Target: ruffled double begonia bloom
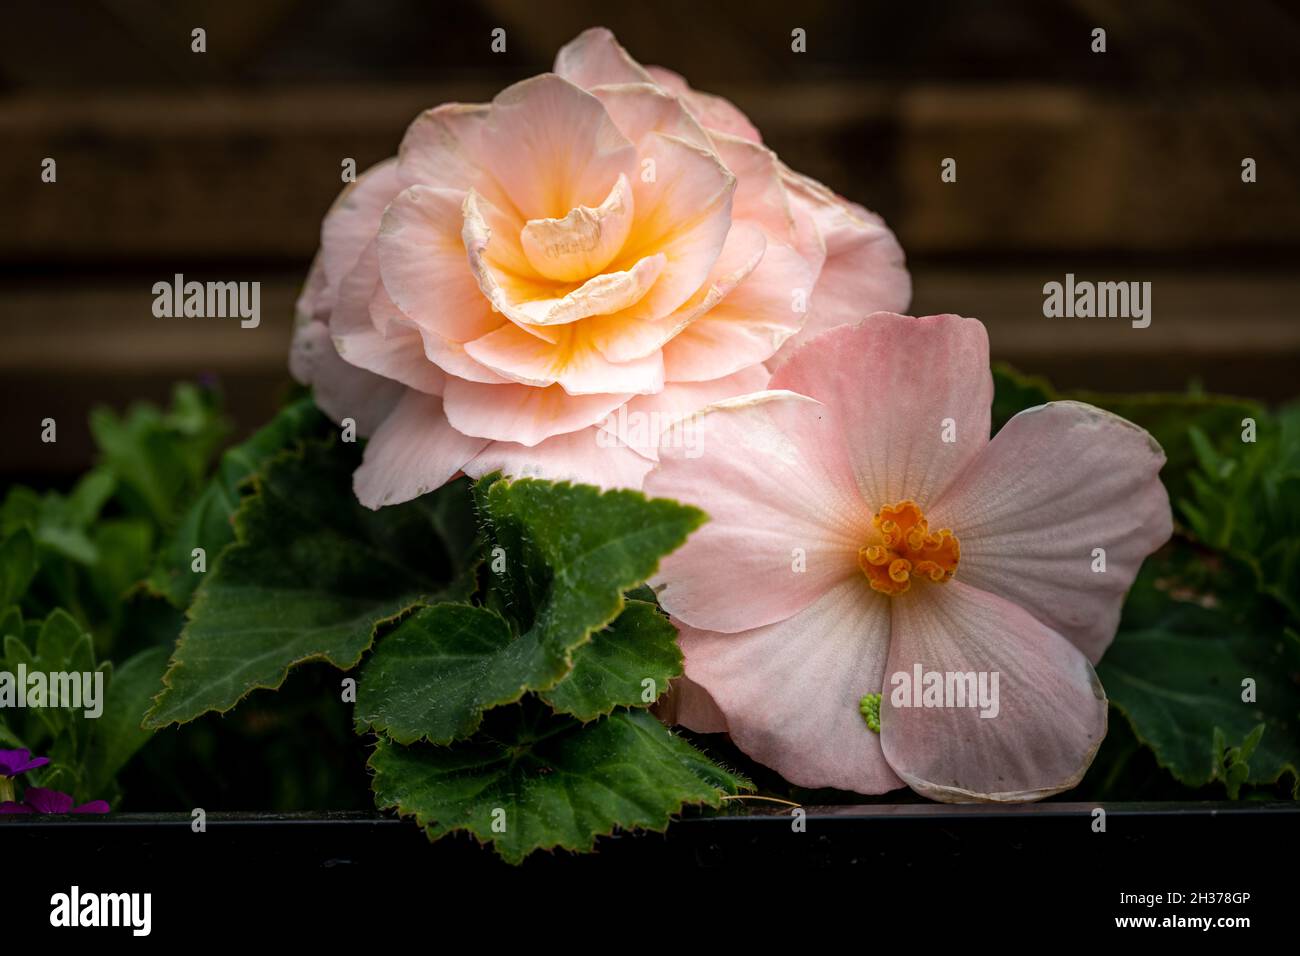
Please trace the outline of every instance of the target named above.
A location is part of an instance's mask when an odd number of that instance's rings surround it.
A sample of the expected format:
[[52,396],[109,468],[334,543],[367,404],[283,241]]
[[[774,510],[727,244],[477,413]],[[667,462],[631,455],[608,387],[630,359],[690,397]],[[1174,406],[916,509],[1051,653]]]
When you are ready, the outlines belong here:
[[798,336],[852,321],[870,309],[906,307],[911,290],[900,247],[879,218],[784,166],[734,105],[689,89],[677,75],[640,67],[604,29],[587,31],[559,52],[554,72],[518,82],[484,105],[448,104],[425,112],[408,129],[397,156],[367,171],[341,195],[323,222],[321,247],[300,300],[290,367],[335,421],[352,420],[369,442],[354,481],[358,498],[370,508],[410,500],[462,472],[476,477],[491,471],[637,488],[655,461],[662,426],[714,401],[764,388],[777,351]]
[[665,562],[654,585],[680,629],[686,680],[677,690],[676,720],[699,731],[726,731],[742,750],[797,785],[878,794],[905,785],[932,799],[953,802],[1033,800],[1073,787],[1082,778],[1107,730],[1107,700],[1092,667],[1115,635],[1122,602],[1144,558],[1169,538],[1172,526],[1167,494],[1158,477],[1165,455],[1148,433],[1122,418],[1083,403],[1054,402],[1019,413],[990,440],[991,380],[986,332],[979,321],[948,315],[920,318],[879,314],[825,333],[795,351],[761,394],[729,400],[702,412],[692,459],[665,443],[645,491],[700,506],[711,519]]

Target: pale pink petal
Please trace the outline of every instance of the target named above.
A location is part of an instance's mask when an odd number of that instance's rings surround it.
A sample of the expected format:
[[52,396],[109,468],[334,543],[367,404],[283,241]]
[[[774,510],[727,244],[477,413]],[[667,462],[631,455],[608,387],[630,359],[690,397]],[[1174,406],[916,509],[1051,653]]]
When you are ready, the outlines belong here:
[[632,189],[625,175],[621,174],[608,196],[595,208],[580,206],[570,210],[563,218],[532,220],[525,224],[521,236],[522,249],[529,265],[544,278],[567,282],[581,282],[600,273],[621,250],[632,226],[634,213]]
[[[862,696],[876,691],[882,683],[889,646],[890,600],[872,591],[861,576],[842,580],[802,611],[777,623],[729,635],[682,626],[679,634],[687,677],[705,690],[721,712],[732,740],[750,757],[780,773],[788,781],[801,787],[830,787],[877,795],[903,786],[883,756],[880,737],[869,729],[859,709]],[[718,596],[725,601],[735,600],[735,595]]]
[[[773,238],[790,245],[798,245],[798,240],[790,198],[782,174],[784,168],[773,152],[760,144],[725,133],[713,133],[711,140],[721,159],[737,178],[737,185],[733,201],[732,214],[734,220],[751,222],[761,226]],[[807,257],[814,263],[821,262],[821,255]]]
[[395,159],[389,159],[368,169],[342,191],[323,220],[321,231],[321,244],[318,259],[325,280],[317,301],[323,311],[332,308],[340,285],[355,266],[365,248],[372,242],[378,230],[385,208],[402,189]]
[[478,363],[520,384],[544,387],[558,382],[571,395],[623,393],[645,394],[660,391],[664,385],[662,357],[657,353],[624,363],[611,363],[590,343],[584,328],[571,325],[561,326],[559,340],[555,345],[545,342],[508,323],[500,329],[465,345],[466,353]]
[[699,733],[725,733],[727,729],[726,718],[706,690],[694,681],[682,676],[671,681],[667,692],[652,706],[652,711],[659,720],[671,725],[680,725]]
[[728,133],[758,143],[762,142],[760,133],[748,119],[734,104],[722,97],[693,90],[681,75],[662,67],[652,66],[646,69],[658,84],[681,98],[692,114],[707,129]]
[[[693,413],[724,400],[765,390],[770,376],[762,365],[754,365],[726,377],[700,382],[668,382],[658,393],[635,396],[605,419],[599,426],[617,438],[619,444],[630,447],[651,460],[657,461],[659,443],[664,432]],[[694,437],[694,431],[680,429],[669,434],[669,440],[687,441]]]
[[[1022,412],[1010,420],[928,513],[932,526],[952,527],[962,546],[958,576],[966,583],[1013,601],[1068,639],[1095,663],[1115,635],[1123,600],[1144,558],[1169,539],[1173,527],[1167,492],[1157,475],[1166,459],[1158,444],[1142,428],[1101,409],[1075,402],[1055,402]],[[1097,571],[1097,548],[1104,549],[1105,571]]]
[[554,73],[583,88],[612,83],[653,83],[649,73],[619,45],[612,32],[605,27],[595,27],[586,30],[559,50],[554,63]]
[[[682,306],[666,316],[654,319],[637,319],[624,312],[590,319],[584,326],[597,348],[611,361],[627,361],[657,352],[695,321],[715,306],[759,265],[766,249],[767,239],[761,230],[750,223],[734,223],[708,278]],[[727,374],[725,354],[712,354],[709,367],[698,378],[715,378]]]
[[647,137],[640,159],[653,174],[651,183],[639,175],[633,179],[636,217],[629,243],[614,267],[625,268],[643,257],[660,254],[667,258],[663,272],[648,293],[626,312],[629,319],[657,319],[668,315],[686,302],[707,279],[723,247],[731,222],[731,199],[736,180],[714,153],[657,132]]
[[355,422],[358,435],[365,437],[375,431],[407,390],[403,385],[347,363],[339,356],[331,339],[328,325],[324,322],[308,321],[296,325],[292,342],[290,364],[298,381],[311,385],[316,403],[331,420],[340,425],[350,418]]
[[656,86],[638,83],[596,86],[590,90],[604,105],[612,120],[623,134],[640,152],[648,136],[653,133],[661,133],[676,137],[700,148],[713,149],[712,143],[707,133],[689,113],[678,98]]
[[482,131],[491,110],[489,105],[450,103],[425,111],[410,124],[399,147],[398,174],[404,186],[421,185],[464,192],[472,188],[485,192],[481,139]]
[[[630,310],[646,297],[664,271],[667,260],[662,253],[639,259],[627,269],[608,272],[592,277],[576,288],[558,295],[547,295],[543,298],[524,298],[534,290],[518,283],[502,283],[500,275],[485,267],[476,255],[478,248],[476,243],[471,249],[472,263],[483,291],[497,309],[521,326],[531,330],[574,323],[582,319]],[[551,342],[558,341],[558,332],[550,332]]]
[[635,174],[636,150],[618,130],[597,98],[555,74],[545,74],[519,82],[497,95],[481,135],[481,161],[524,219],[562,218],[576,206],[597,206],[608,194],[621,173],[632,179]]
[[417,324],[453,342],[464,342],[480,336],[505,323],[504,317],[493,313],[471,272],[462,238],[464,193],[415,185],[398,195],[385,213],[377,241],[380,273],[386,292],[401,311]]
[[442,486],[462,469],[487,443],[484,439],[468,437],[452,428],[443,413],[443,402],[438,397],[407,389],[400,401],[367,443],[362,464],[354,474],[354,491],[361,504],[373,509],[410,500]]
[[559,342],[559,333],[552,327],[572,323],[591,316],[610,314],[634,306],[647,295],[665,269],[668,261],[664,253],[652,254],[580,283],[562,283],[537,276],[535,272],[524,275],[502,266],[494,257],[498,234],[488,224],[487,208],[477,193],[471,192],[465,201],[463,237],[471,271],[486,301],[526,331],[553,344]]
[[488,385],[449,376],[444,389],[445,412],[452,425],[465,434],[532,447],[549,437],[579,430],[596,424],[629,398],[629,394],[573,396],[557,385],[542,388],[518,384]]
[[[379,283],[379,269],[375,243],[371,241],[356,266],[340,286],[338,301],[329,321],[330,333],[338,354],[348,363],[402,383],[416,390],[436,395],[442,392],[445,374],[426,357],[422,339],[418,329],[395,308]],[[382,333],[372,319],[372,302],[376,312],[386,316]]]
[[321,256],[319,249],[312,262],[306,279],[295,304],[295,321],[302,322],[312,320],[323,321],[327,319],[332,303],[323,297],[327,285]]
[[513,477],[529,477],[594,485],[604,489],[617,488],[640,489],[642,482],[652,463],[629,449],[620,447],[600,435],[595,427],[580,430],[548,438],[531,447],[509,442],[492,442],[473,460],[464,466],[465,474],[475,478],[497,471]]
[[817,181],[785,169],[784,181],[792,204],[814,219],[825,250],[825,257],[811,302],[808,320],[803,330],[790,340],[775,361],[778,365],[800,344],[833,327],[858,321],[864,316],[877,311],[901,312],[907,308],[911,297],[911,281],[901,246],[879,216],[838,196]]
[[487,384],[502,384],[511,381],[486,368],[469,356],[465,351],[464,344],[450,341],[437,334],[421,327],[415,326],[422,338],[426,357],[449,375],[475,382]]
[[711,519],[681,547],[665,559],[654,581],[662,606],[671,614],[700,629],[737,632],[782,620],[804,609],[846,577],[862,582],[856,556],[870,529],[870,513],[859,496],[843,444],[826,409],[811,399],[785,392],[762,392],[714,404],[675,427],[676,434],[661,436],[658,467],[646,480],[646,492],[701,507]]
[[[1016,802],[1039,799],[1075,786],[1086,772],[1107,730],[1107,697],[1088,661],[1073,645],[1018,606],[957,580],[894,600],[888,669],[881,685],[881,741],[890,766],[912,789],[931,799],[955,803],[993,801]],[[923,673],[975,675],[986,674],[986,703],[994,703],[992,673],[998,673],[996,706],[900,706],[904,689],[914,690],[917,664]],[[934,697],[939,703],[961,704],[955,679],[953,698]],[[963,680],[962,695],[968,694],[969,680]],[[907,687],[895,674],[908,677]]]
[[842,326],[822,334],[794,352],[790,360],[775,373],[769,386],[807,394],[825,403],[835,418],[862,493],[872,511],[911,498],[925,511],[988,443],[993,385],[989,368],[987,332],[978,320],[949,315],[915,318],[880,312],[852,326]]
[[805,321],[808,298],[814,277],[805,259],[789,245],[770,238],[759,264],[716,304],[697,317],[664,347],[665,375],[672,380],[695,380],[727,374],[771,357],[787,339],[799,331]]

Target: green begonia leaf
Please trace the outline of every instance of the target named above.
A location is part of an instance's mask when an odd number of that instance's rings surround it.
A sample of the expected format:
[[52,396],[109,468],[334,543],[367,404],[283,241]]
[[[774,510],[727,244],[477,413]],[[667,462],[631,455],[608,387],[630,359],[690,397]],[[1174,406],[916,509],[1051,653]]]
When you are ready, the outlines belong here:
[[476,737],[444,748],[421,744],[406,748],[382,737],[369,762],[377,804],[414,818],[433,841],[457,830],[466,830],[482,842],[490,841],[505,860],[516,864],[534,850],[561,848],[578,851],[592,850],[597,837],[618,828],[662,830],[688,804],[720,805],[724,796],[750,788],[748,781],[717,766],[643,710],[618,711],[587,725],[572,717],[552,715],[534,700],[530,706],[501,708],[491,713]]
[[243,485],[276,455],[307,438],[322,434],[328,422],[308,397],[283,408],[276,417],[244,442],[227,450],[220,459],[216,474],[184,513],[179,526],[164,545],[150,579],[151,585],[174,605],[184,609],[202,578],[191,570],[195,548],[202,548],[209,566],[234,538],[232,519],[240,503]]
[[[489,479],[490,487],[476,491],[491,540],[487,574],[490,599],[486,608],[433,607],[419,611],[381,639],[358,684],[357,725],[383,731],[403,743],[421,738],[443,744],[473,732],[487,709],[519,700],[526,692],[554,689],[574,667],[578,682],[559,692],[555,705],[589,719],[620,704],[638,703],[644,677],[651,677],[661,689],[680,666],[669,624],[643,605],[621,627],[617,622],[590,657],[575,653],[624,611],[624,590],[646,579],[704,518],[699,510],[632,491],[600,491],[593,487],[525,480],[511,482]],[[626,642],[625,657],[604,647],[606,642]]]
[[[1249,772],[1237,783],[1272,784],[1288,774],[1295,778],[1300,764],[1300,691],[1291,675],[1300,672],[1300,641],[1282,626],[1249,617],[1222,602],[1182,591],[1172,558],[1156,556],[1147,560],[1131,593],[1118,634],[1096,669],[1111,702],[1127,717],[1139,739],[1153,750],[1159,763],[1183,783],[1195,788],[1224,777],[1223,748],[1243,746],[1260,725],[1263,734],[1249,755]],[[1248,679],[1253,682],[1253,700],[1245,685]],[[1241,605],[1254,609],[1262,598]]]
[[354,667],[372,643],[377,627],[414,607],[438,599],[467,597],[472,590],[471,575],[452,579],[452,561],[444,552],[434,525],[438,494],[466,495],[463,482],[405,504],[371,512],[356,501],[350,482],[357,457],[336,445],[310,444],[276,459],[257,477],[255,493],[244,499],[235,517],[236,541],[223,552],[198,589],[159,695],[145,721],[147,728],[182,723],[210,711],[225,712],[256,688],[278,688],[293,665],[321,659],[343,669]]

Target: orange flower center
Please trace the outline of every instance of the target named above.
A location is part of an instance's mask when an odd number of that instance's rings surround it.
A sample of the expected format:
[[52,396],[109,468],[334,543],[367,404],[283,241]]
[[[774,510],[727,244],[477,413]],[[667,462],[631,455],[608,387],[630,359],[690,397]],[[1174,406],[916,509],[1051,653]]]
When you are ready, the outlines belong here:
[[872,520],[880,539],[863,547],[858,552],[858,562],[873,589],[891,596],[909,591],[913,577],[918,576],[936,583],[945,583],[954,576],[960,557],[960,543],[949,528],[932,533],[923,513],[913,500],[904,501],[882,507]]

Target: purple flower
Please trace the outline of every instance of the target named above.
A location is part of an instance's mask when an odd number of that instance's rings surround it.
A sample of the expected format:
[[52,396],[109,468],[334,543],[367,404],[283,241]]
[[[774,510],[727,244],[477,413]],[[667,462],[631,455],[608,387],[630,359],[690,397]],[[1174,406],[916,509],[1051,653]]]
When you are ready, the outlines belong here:
[[44,757],[32,758],[29,750],[24,749],[16,750],[0,750],[0,776],[13,777],[21,773],[49,764],[49,759]]
[[37,787],[28,787],[24,794],[24,803],[34,812],[43,814],[92,813],[104,814],[110,811],[109,804],[102,800],[95,800],[79,806],[74,806],[73,798],[68,794],[58,791]]
[[25,804],[12,801],[0,802],[0,815],[9,814],[29,814],[35,812]]

